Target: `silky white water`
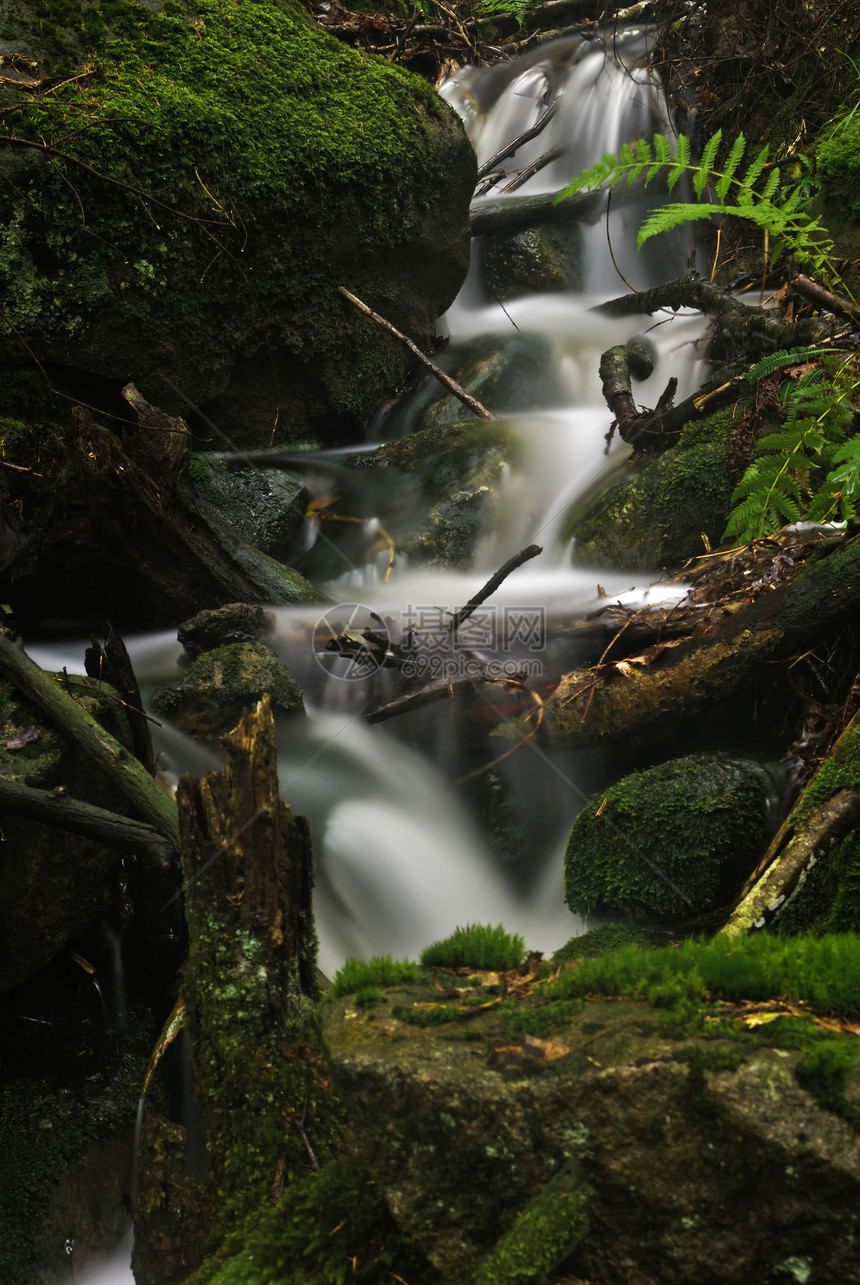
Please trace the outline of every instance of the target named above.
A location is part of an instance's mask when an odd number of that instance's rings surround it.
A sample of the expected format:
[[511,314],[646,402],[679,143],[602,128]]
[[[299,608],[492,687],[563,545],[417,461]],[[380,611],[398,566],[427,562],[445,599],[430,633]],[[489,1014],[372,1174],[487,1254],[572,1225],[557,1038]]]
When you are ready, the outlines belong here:
[[[525,936],[528,946],[550,953],[583,927],[562,904],[562,864],[567,832],[583,801],[613,774],[607,751],[552,752],[533,741],[495,770],[504,805],[494,829],[475,815],[479,786],[458,782],[512,743],[502,738],[464,746],[472,734],[448,702],[383,725],[368,726],[364,714],[393,684],[387,672],[365,680],[321,650],[320,607],[276,610],[273,646],[303,686],[309,718],[279,725],[279,775],[282,798],[311,821],[317,867],[315,902],[322,969],[331,974],[348,955],[418,956],[422,948],[465,922],[500,922]],[[502,480],[492,522],[480,540],[474,569],[467,574],[412,566],[400,555],[386,584],[387,553],[368,563],[343,558],[343,575],[323,587],[350,621],[356,609],[376,612],[393,638],[415,620],[444,620],[474,594],[501,563],[526,544],[539,543],[544,553],[509,577],[490,600],[497,622],[540,617],[548,625],[570,622],[608,599],[630,602],[682,595],[677,586],[651,585],[652,577],[577,569],[560,532],[571,502],[626,458],[629,449],[616,442],[607,456],[604,439],[611,417],[602,399],[598,369],[602,351],[646,330],[655,350],[655,373],[635,390],[641,405],[654,405],[671,375],[679,379],[678,400],[694,392],[703,379],[700,316],[610,319],[590,310],[595,303],[629,291],[625,279],[640,290],[685,270],[684,247],[677,239],[637,257],[634,232],[648,203],[618,202],[609,217],[581,227],[582,290],[534,295],[501,305],[483,287],[478,243],[468,281],[439,327],[449,340],[443,363],[453,372],[472,346],[537,336],[551,351],[551,375],[526,414],[501,404],[490,407],[521,441],[521,455]],[[511,174],[552,148],[564,151],[520,188],[515,196],[558,191],[577,170],[622,143],[667,127],[658,84],[642,60],[648,38],[639,32],[596,40],[565,39],[500,68],[466,69],[442,91],[463,118],[481,163],[535,123],[556,98],[559,106],[546,131],[501,164]],[[175,674],[180,648],[173,635],[126,639],[145,696]],[[218,752],[197,746],[176,729],[164,728],[156,738],[164,771],[201,773],[218,762]],[[84,643],[74,646],[29,648],[42,666],[81,671]],[[550,671],[574,660],[548,648],[530,651],[527,641],[509,655]],[[77,1278],[92,1285],[130,1281],[129,1268],[116,1265]],[[435,385],[425,382],[414,397],[415,413],[435,394]],[[503,199],[496,188],[478,199],[485,205]],[[337,452],[316,453],[322,467]],[[367,523],[368,546],[378,529]]]

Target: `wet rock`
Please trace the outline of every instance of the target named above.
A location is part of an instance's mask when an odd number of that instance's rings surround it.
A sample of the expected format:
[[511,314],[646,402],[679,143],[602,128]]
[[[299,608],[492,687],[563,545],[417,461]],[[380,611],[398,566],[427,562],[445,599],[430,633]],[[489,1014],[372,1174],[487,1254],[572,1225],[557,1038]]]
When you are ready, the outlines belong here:
[[202,653],[176,681],[160,689],[153,697],[153,708],[190,735],[201,740],[215,740],[235,727],[244,711],[252,706],[268,692],[276,713],[305,714],[302,692],[285,665],[266,647],[258,642],[236,642]]
[[629,475],[595,498],[593,494],[577,504],[564,527],[564,539],[575,539],[574,560],[580,566],[638,571],[677,566],[706,551],[706,543],[716,547],[722,540],[734,485],[729,472],[728,430],[731,420],[730,411],[686,428],[678,444],[650,462],[629,465]]
[[698,754],[676,759],[627,776],[613,786],[594,795],[572,825],[565,858],[565,900],[575,914],[619,914],[639,919],[667,920],[685,918],[708,911],[728,897],[761,855],[767,836],[768,803],[774,792],[773,779],[762,764],[725,755]]
[[[735,1035],[669,1037],[657,1010],[641,1001],[586,1002],[581,1012],[558,1019],[547,1041],[536,1009],[533,1028],[523,1013],[520,1035],[504,1030],[491,1012],[427,1026],[403,1020],[414,1004],[439,1009],[439,991],[390,988],[382,1001],[360,1007],[348,999],[326,1005],[323,1038],[335,1084],[345,1104],[359,1158],[382,1190],[397,1222],[424,1250],[445,1281],[537,1281],[552,1271],[609,1285],[744,1285],[751,1280],[858,1280],[854,1251],[860,1183],[860,1149],[851,1124],[820,1106],[795,1078],[798,1053],[769,1046],[743,1028]],[[544,1231],[529,1239],[529,1224]]]
[[487,236],[483,244],[484,278],[490,297],[503,302],[535,294],[580,289],[582,281],[580,232],[575,224],[565,228],[533,227],[509,237]]
[[[3,817],[3,874],[0,880],[0,995],[32,976],[85,931],[105,909],[110,895],[106,877],[121,855],[119,849],[38,821],[7,815]],[[89,759],[60,735],[7,682],[0,682],[0,774],[5,780],[35,788],[65,792],[75,798],[128,816],[128,800]],[[96,680],[69,676],[62,678],[81,705],[130,751],[132,742],[127,718],[113,688]]]
[[178,627],[177,636],[187,657],[193,660],[203,653],[224,645],[240,642],[254,642],[259,640],[261,635],[270,632],[274,624],[274,617],[261,606],[256,604],[232,603],[216,609],[202,611]]
[[[507,415],[553,405],[557,399],[552,358],[552,346],[543,335],[523,335],[507,338],[502,345],[487,340],[459,358],[453,370],[450,361],[443,364],[462,389],[480,402],[496,416]],[[417,429],[439,428],[464,422],[464,404],[452,394],[441,392],[441,386],[436,380],[423,391],[427,406],[412,422]],[[421,404],[420,394],[412,405]]]
[[210,526],[218,526],[222,521],[230,524],[245,542],[269,556],[279,559],[287,555],[291,539],[302,522],[309,498],[307,490],[299,479],[281,469],[238,468],[198,453],[192,459],[190,473],[198,504],[204,507]]

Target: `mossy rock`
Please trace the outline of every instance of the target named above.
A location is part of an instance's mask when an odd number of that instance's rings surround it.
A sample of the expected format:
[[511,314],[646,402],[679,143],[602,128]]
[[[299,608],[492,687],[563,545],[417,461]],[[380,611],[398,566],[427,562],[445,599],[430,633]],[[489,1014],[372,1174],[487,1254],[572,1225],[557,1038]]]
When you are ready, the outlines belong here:
[[153,708],[190,735],[204,741],[212,741],[232,730],[238,723],[242,713],[269,693],[275,713],[304,714],[302,692],[287,668],[267,647],[257,642],[238,642],[219,647],[201,654],[176,681],[160,689],[153,697]]
[[772,777],[761,764],[724,755],[689,755],[630,775],[593,797],[573,823],[565,857],[565,891],[567,904],[575,914],[620,914],[636,919],[667,921],[694,916],[710,910],[728,896],[760,856],[766,839],[768,804],[773,792]]
[[677,445],[649,462],[630,464],[628,476],[585,504],[578,503],[567,518],[562,538],[575,540],[574,561],[581,566],[639,571],[678,565],[706,551],[705,541],[714,546],[721,543],[734,487],[729,470],[728,434],[733,418],[730,410],[686,427]]
[[192,458],[190,473],[198,500],[204,506],[211,525],[216,524],[219,517],[233,527],[240,537],[253,547],[276,559],[287,555],[291,539],[302,521],[309,497],[307,490],[299,479],[284,470],[251,467],[239,468],[200,453]]
[[[488,529],[493,517],[499,484],[508,465],[517,463],[520,442],[516,432],[505,424],[473,418],[410,433],[369,452],[354,456],[330,506],[336,520],[325,523],[326,513],[320,514],[328,540],[316,542],[307,554],[294,560],[297,568],[318,584],[343,574],[346,567],[362,567],[370,558],[387,558],[389,551],[382,530],[393,540],[395,559],[407,556],[411,565],[440,565],[466,570],[472,565],[479,537]],[[360,471],[359,478],[352,478],[352,469]],[[368,519],[364,525],[354,519]]]
[[489,236],[484,239],[483,248],[484,279],[490,297],[504,302],[535,294],[581,288],[582,273],[580,255],[579,229],[571,224],[571,231],[565,228],[533,227],[509,237]]
[[[74,942],[105,911],[110,895],[107,876],[119,858],[119,848],[41,822],[8,815],[3,818],[3,876],[0,882],[0,995],[40,971],[54,956]],[[19,729],[33,729],[41,735],[21,748],[0,751],[0,774],[8,781],[34,788],[66,792],[73,797],[126,816],[128,808],[126,797],[86,755],[68,741],[6,683],[0,681],[0,744],[15,740]],[[113,688],[96,680],[68,676],[63,679],[76,700],[130,751],[132,744],[127,718]]]
[[[544,336],[519,334],[500,342],[491,338],[455,355],[457,361],[447,360],[444,365],[462,389],[481,403],[495,416],[511,415],[551,403],[554,395],[553,356],[551,343]],[[464,404],[451,393],[441,393],[439,384],[434,380],[415,399],[415,408],[426,407],[417,415],[411,410],[413,428],[418,430],[436,429],[464,422]]]
[[[16,168],[0,221],[0,288],[10,303],[0,354],[5,365],[27,372],[35,356],[71,386],[86,376],[88,398],[109,402],[116,388],[132,380],[150,402],[175,413],[198,407],[221,435],[247,446],[295,439],[321,428],[357,426],[378,397],[401,381],[411,359],[337,292],[343,283],[421,344],[455,296],[469,267],[468,207],[476,172],[475,157],[458,117],[427,83],[382,59],[364,56],[322,33],[295,0],[188,0],[138,5],[131,0],[95,0],[87,5],[1,0],[0,28],[15,65],[28,65],[40,87],[25,94],[4,80],[0,101],[15,108],[10,130],[23,144],[5,148],[2,164]],[[60,160],[38,150],[43,142],[64,152]]]

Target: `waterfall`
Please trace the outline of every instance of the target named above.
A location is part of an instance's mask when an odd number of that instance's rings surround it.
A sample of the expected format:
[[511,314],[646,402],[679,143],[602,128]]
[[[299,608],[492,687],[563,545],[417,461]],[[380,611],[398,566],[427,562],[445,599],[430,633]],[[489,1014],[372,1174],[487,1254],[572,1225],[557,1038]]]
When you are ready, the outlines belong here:
[[[587,797],[613,775],[607,751],[549,751],[534,741],[481,778],[477,770],[511,746],[510,740],[481,737],[473,731],[482,716],[496,722],[490,697],[470,725],[448,701],[383,726],[368,726],[363,715],[391,684],[386,672],[363,678],[335,666],[319,644],[321,608],[278,609],[273,646],[304,688],[308,719],[279,729],[281,793],[294,810],[310,817],[317,862],[316,908],[322,969],[331,974],[348,955],[411,955],[465,922],[501,922],[547,954],[583,928],[562,904],[562,858],[570,824]],[[601,352],[642,330],[643,318],[610,319],[590,311],[592,304],[629,290],[619,272],[639,290],[680,272],[681,242],[649,243],[648,255],[635,255],[635,236],[644,204],[618,200],[609,215],[578,226],[582,275],[579,290],[527,296],[502,305],[487,292],[478,237],[469,278],[439,328],[448,340],[443,362],[452,372],[479,336],[501,344],[538,335],[552,353],[552,379],[527,412],[491,407],[523,444],[522,456],[503,479],[495,525],[483,535],[472,572],[414,568],[401,556],[385,584],[384,564],[355,567],[325,588],[345,621],[376,613],[391,633],[445,619],[471,598],[505,558],[529,542],[540,543],[545,553],[507,579],[489,602],[497,622],[569,623],[597,605],[601,594],[627,603],[682,596],[678,587],[650,585],[651,578],[600,572],[577,569],[561,536],[562,519],[572,500],[630,455],[623,443],[603,454],[609,416],[601,394],[598,366]],[[558,191],[582,167],[626,141],[669,128],[658,82],[645,62],[647,32],[560,39],[508,64],[464,69],[442,92],[462,117],[482,164],[535,124],[554,102],[558,103],[547,128],[500,164],[514,174],[550,151],[555,157],[507,198],[495,188],[476,198],[478,206]],[[676,317],[648,324],[656,356],[653,375],[637,389],[638,401],[653,406],[670,376],[679,378],[678,400],[696,390],[704,376],[697,345],[705,327],[700,317]],[[179,648],[173,635],[126,640],[145,695],[175,673]],[[168,727],[157,742],[165,771],[200,773],[218,759]],[[84,648],[30,647],[34,659],[47,668],[79,669]],[[550,675],[555,658],[547,648],[530,650],[527,628],[507,659],[528,660]],[[418,389],[399,431],[408,431],[437,388],[429,379]],[[338,464],[339,452],[314,452],[319,469]],[[81,1281],[127,1281],[117,1268],[116,1276],[80,1276]]]

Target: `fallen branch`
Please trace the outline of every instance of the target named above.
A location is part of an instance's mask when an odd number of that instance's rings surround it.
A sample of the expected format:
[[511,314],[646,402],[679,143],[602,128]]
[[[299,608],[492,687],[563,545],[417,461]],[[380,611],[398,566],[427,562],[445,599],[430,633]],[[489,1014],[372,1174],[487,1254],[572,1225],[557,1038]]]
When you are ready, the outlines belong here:
[[765,858],[766,870],[741,900],[718,935],[731,936],[768,927],[793,894],[805,872],[832,847],[860,822],[860,793],[845,788],[814,809],[797,835],[792,835],[791,817],[771,843]]
[[134,755],[104,729],[64,688],[62,683],[36,665],[8,631],[0,629],[0,671],[22,695],[34,703],[57,729],[99,766],[141,815],[166,839],[173,853],[179,851],[179,824],[174,801],[167,792],[157,785]]
[[477,415],[483,418],[491,420],[496,417],[478,401],[467,393],[449,376],[423,353],[411,339],[374,311],[344,287],[338,286],[339,292],[384,330],[406,346],[429,371],[438,380],[464,404]]
[[560,104],[560,99],[556,98],[533,126],[523,132],[507,144],[479,167],[476,178],[480,181],[489,175],[502,160],[514,154],[519,147],[538,136],[557,112]]
[[56,827],[106,843],[149,853],[159,866],[169,865],[173,849],[169,840],[154,826],[118,814],[55,791],[34,788],[10,781],[0,780],[0,812],[6,814],[44,822]]
[[520,566],[542,553],[542,547],[533,544],[524,548],[505,562],[502,566],[468,602],[456,612],[451,621],[448,631],[455,633],[460,624],[464,621],[490,596],[495,592],[509,575]]

